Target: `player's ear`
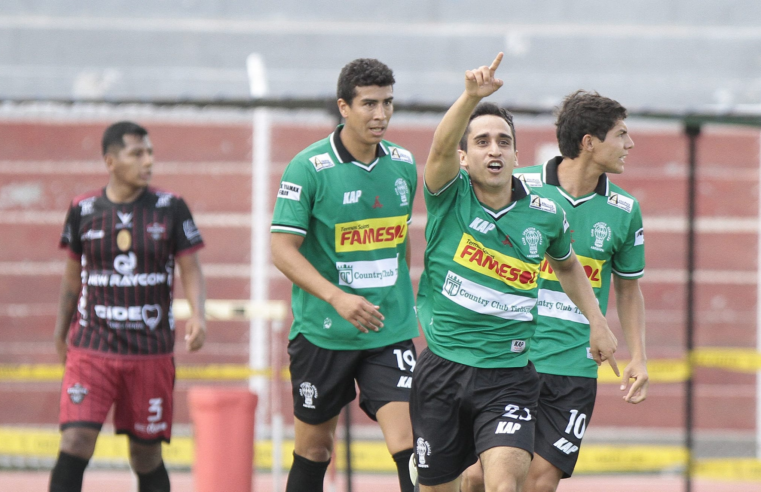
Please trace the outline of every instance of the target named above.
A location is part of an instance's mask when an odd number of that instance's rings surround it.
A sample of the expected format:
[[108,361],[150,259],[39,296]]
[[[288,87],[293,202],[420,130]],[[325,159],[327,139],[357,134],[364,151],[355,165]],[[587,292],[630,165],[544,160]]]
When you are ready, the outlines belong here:
[[585,134],[581,142],[581,149],[582,151],[591,152],[593,151],[594,145],[593,136],[590,134]]
[[350,106],[344,99],[340,98],[337,100],[337,104],[339,112],[344,119],[346,119],[348,115]]
[[112,152],[108,151],[103,157],[105,165],[110,172],[113,168],[115,163],[115,157]]
[[460,166],[466,169],[468,168],[466,156],[467,155],[465,151],[458,149],[458,154],[460,161]]

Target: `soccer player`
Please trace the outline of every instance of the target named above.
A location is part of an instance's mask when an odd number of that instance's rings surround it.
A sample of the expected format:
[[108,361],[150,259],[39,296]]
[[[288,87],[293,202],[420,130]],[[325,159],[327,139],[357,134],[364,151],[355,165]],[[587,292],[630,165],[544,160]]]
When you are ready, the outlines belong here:
[[408,402],[416,354],[412,339],[419,335],[409,272],[410,252],[408,229],[417,182],[415,162],[410,151],[383,139],[393,112],[393,72],[376,59],[357,59],[344,66],[338,79],[337,106],[345,121],[332,134],[301,151],[287,166],[280,185],[271,228],[272,262],[293,282],[292,299],[293,320],[288,348],[294,405],[295,451],[286,491],[291,492],[314,492],[323,490],[323,480],[333,449],[335,428],[341,408],[355,398],[355,380],[360,390],[360,406],[369,417],[379,423],[389,450],[397,466],[402,492],[413,490],[407,466],[413,449]]
[[139,492],[168,492],[171,484],[162,459],[161,441],[170,442],[173,404],[172,396],[175,374],[173,355],[175,327],[171,309],[175,262],[180,268],[181,279],[192,313],[185,326],[186,348],[190,351],[201,349],[206,331],[204,316],[205,287],[197,253],[204,243],[184,200],[175,194],[148,187],[154,162],[152,145],[146,130],[135,123],[123,121],[109,126],[103,134],[102,150],[109,177],[106,187],[76,197],[70,207],[59,245],[70,253],[63,276],[54,337],[57,352],[65,367],[60,403],[60,426],[62,433],[59,456],[51,475],[50,492],[81,492],[84,471],[93,453],[99,432],[110,408],[115,404],[114,421],[116,433],[129,435],[130,463],[138,478]]
[[593,342],[591,353],[597,363],[607,359],[617,372],[613,354],[617,343],[600,310],[583,269],[574,254],[564,212],[553,201],[535,195],[511,173],[516,163],[515,134],[511,115],[494,105],[478,103],[499,89],[503,82],[493,76],[502,59],[501,52],[490,66],[465,72],[465,91],[449,109],[436,130],[425,170],[425,195],[428,212],[426,261],[418,301],[418,312],[429,346],[418,359],[410,404],[420,489],[424,491],[458,491],[459,475],[479,457],[483,465],[487,491],[519,491],[525,478],[533,455],[534,423],[539,387],[538,377],[528,357],[537,311],[537,281],[545,254],[569,297],[589,319]]
[[[648,380],[645,349],[645,325],[644,302],[638,282],[645,272],[644,241],[641,212],[636,199],[608,180],[607,173],[618,174],[623,172],[625,158],[634,145],[624,121],[627,116],[627,110],[618,102],[595,93],[579,91],[567,96],[557,115],[557,136],[561,155],[542,165],[516,170],[515,176],[530,186],[533,192],[552,199],[566,211],[574,242],[573,246],[594,290],[602,312],[606,313],[612,271],[620,322],[633,359],[623,371],[621,389],[626,392],[624,401],[635,404],[646,399]],[[535,453],[524,488],[528,492],[555,492],[561,479],[572,475],[585,431],[591,420],[597,389],[597,368],[589,353],[589,326],[587,320],[563,291],[550,264],[543,260],[539,280],[539,315],[529,357],[537,369],[541,385],[536,426]],[[480,468],[470,467],[463,480],[470,484],[464,491],[476,492],[484,490],[479,478]]]
[[[557,137],[561,155],[543,165],[523,169],[518,175],[539,194],[552,199],[565,209],[572,230],[573,246],[588,276],[602,311],[606,312],[612,272],[618,315],[632,359],[623,371],[621,390],[626,391],[623,400],[634,405],[646,399],[648,380],[645,347],[645,321],[644,300],[637,280],[644,275],[645,262],[642,218],[638,200],[608,180],[607,173],[618,174],[623,173],[626,156],[634,146],[624,121],[627,116],[627,110],[616,101],[593,93],[578,91],[566,97],[557,117]],[[589,356],[588,323],[564,293],[551,266],[544,262],[540,276],[539,317],[529,356],[539,374],[541,385],[535,443],[536,456],[531,465],[525,489],[530,492],[555,492],[561,478],[572,476],[585,430],[591,420],[597,389],[597,366]]]

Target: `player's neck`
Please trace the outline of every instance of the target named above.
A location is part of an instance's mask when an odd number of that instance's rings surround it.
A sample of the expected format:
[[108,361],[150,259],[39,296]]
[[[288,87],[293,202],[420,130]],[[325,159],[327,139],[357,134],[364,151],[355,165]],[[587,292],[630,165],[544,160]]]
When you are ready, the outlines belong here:
[[495,190],[488,189],[473,182],[473,189],[477,199],[483,205],[495,211],[502,210],[511,203],[512,197],[512,190],[510,186],[506,186]]
[[124,203],[130,203],[134,201],[142,194],[146,187],[135,187],[110,181],[106,187],[106,198],[113,203],[121,204]]
[[374,161],[377,155],[377,143],[368,144],[353,137],[350,132],[344,128],[339,135],[339,137],[344,146],[354,159],[365,164],[369,164]]
[[581,156],[574,159],[564,158],[557,169],[558,179],[562,188],[574,197],[581,197],[594,191],[602,173],[592,161]]

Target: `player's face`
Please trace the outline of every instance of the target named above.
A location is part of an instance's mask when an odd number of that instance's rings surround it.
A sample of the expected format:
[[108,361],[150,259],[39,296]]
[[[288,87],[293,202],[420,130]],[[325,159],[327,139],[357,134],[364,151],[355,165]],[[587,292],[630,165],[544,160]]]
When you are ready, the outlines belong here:
[[517,153],[514,148],[514,138],[511,128],[505,120],[495,115],[484,115],[476,118],[470,122],[467,143],[467,152],[459,151],[461,165],[467,170],[474,185],[482,187],[490,191],[498,192],[506,186],[510,186],[512,179],[512,173],[517,161]]
[[627,127],[623,120],[619,120],[613,128],[607,133],[604,142],[593,136],[592,139],[594,147],[592,158],[601,167],[603,172],[615,174],[619,174],[624,171],[625,161],[629,151],[634,147],[634,143],[628,132]]
[[152,175],[153,157],[153,148],[148,136],[143,137],[136,135],[127,134],[123,136],[124,147],[117,152],[110,152],[106,157],[108,168],[113,178],[117,182],[122,185],[137,188],[148,186]]
[[360,145],[374,146],[383,139],[393,112],[393,86],[365,86],[355,88],[355,96],[350,106],[343,99],[339,99],[338,103],[340,111],[345,120],[345,126],[341,136]]

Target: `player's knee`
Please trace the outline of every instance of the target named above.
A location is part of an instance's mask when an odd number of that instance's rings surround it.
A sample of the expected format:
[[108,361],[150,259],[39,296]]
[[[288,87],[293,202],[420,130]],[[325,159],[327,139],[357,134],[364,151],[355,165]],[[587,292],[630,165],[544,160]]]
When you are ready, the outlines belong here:
[[147,445],[136,443],[130,440],[130,463],[133,470],[137,473],[143,474],[148,473],[156,469],[162,462],[162,456],[160,443],[153,445]]
[[70,428],[63,431],[61,438],[60,450],[64,452],[83,459],[88,460],[92,457],[97,439],[98,431],[86,428]]
[[462,475],[460,488],[461,492],[485,492],[485,487],[483,475],[480,464],[477,464],[470,467],[464,471]]
[[529,475],[522,489],[523,492],[556,492],[558,484],[556,480],[543,476],[535,476]]

